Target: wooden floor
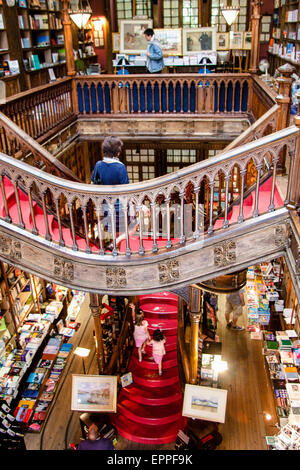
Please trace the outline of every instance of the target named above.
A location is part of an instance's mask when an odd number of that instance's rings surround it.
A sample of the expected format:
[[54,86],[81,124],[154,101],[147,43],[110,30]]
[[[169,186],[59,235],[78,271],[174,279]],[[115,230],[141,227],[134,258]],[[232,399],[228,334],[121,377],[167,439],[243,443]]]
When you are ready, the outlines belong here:
[[[266,422],[265,413],[275,416],[274,403],[261,352],[262,345],[260,341],[250,340],[250,335],[247,331],[240,332],[226,329],[226,325],[224,317],[224,296],[219,296],[219,313],[218,334],[222,342],[222,358],[228,362],[229,370],[223,374],[221,383],[222,387],[228,390],[228,398],[225,424],[220,424],[219,429],[223,437],[223,441],[218,449],[223,450],[266,450],[265,439],[265,434],[272,435],[277,431],[274,425],[274,421]],[[70,411],[72,374],[83,373],[82,362],[77,356],[71,355],[68,360],[65,370],[62,376],[56,396],[50,411],[43,431],[39,434],[27,433],[26,438],[26,445],[28,450],[63,450],[72,442],[79,442],[80,438],[79,413]],[[93,321],[89,312],[89,297],[88,295],[82,307],[78,320],[82,324],[72,339],[74,347],[81,346],[92,350],[85,363],[88,374],[97,374],[93,333]],[[155,446],[148,446],[131,442],[119,436],[116,448],[129,450],[148,449],[152,450],[165,449],[174,449],[174,444]],[[246,310],[240,323],[246,325]]]

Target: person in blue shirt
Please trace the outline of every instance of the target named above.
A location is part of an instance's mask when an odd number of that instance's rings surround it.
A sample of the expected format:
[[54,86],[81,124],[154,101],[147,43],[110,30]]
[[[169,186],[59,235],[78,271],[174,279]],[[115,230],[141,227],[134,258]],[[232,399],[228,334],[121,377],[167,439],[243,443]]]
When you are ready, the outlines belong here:
[[[103,160],[97,162],[92,173],[91,182],[98,185],[110,185],[129,184],[129,179],[128,174],[125,166],[119,159],[123,145],[123,142],[117,137],[109,136],[104,139],[102,144]],[[115,211],[116,231],[117,237],[120,232],[120,214],[122,213],[122,208],[118,199],[115,204]],[[104,214],[103,214],[106,221],[106,226],[107,232],[112,232],[111,219],[106,201],[103,201]],[[123,232],[116,240],[116,246],[125,238],[125,234]],[[105,248],[113,252],[113,244],[109,240],[106,244]],[[135,223],[133,228],[135,231]],[[123,221],[122,214],[121,219]]]
[[147,68],[150,73],[160,73],[164,67],[163,54],[162,48],[159,42],[155,40],[154,33],[153,29],[149,28],[144,31],[145,38],[148,43],[147,48]]
[[105,138],[102,145],[103,155],[103,160],[97,162],[94,168],[91,179],[93,184],[109,185],[124,184],[128,184],[129,180],[126,168],[124,164],[120,162],[119,158],[123,145],[123,143],[118,137],[110,136]]

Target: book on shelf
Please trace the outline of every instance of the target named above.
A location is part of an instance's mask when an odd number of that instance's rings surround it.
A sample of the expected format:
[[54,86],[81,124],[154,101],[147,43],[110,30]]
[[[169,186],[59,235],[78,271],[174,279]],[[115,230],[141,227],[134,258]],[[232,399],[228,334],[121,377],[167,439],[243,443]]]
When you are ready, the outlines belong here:
[[34,54],[32,56],[31,54],[31,59],[32,67],[33,69],[38,70],[41,68],[40,61],[38,55]]
[[27,8],[27,5],[26,0],[18,0],[18,6],[23,8]]

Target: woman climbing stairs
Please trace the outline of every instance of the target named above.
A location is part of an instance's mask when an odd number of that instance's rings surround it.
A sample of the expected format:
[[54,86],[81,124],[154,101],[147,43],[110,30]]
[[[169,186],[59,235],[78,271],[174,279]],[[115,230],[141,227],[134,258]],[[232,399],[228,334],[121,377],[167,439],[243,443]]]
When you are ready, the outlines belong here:
[[122,389],[118,398],[117,414],[112,417],[112,422],[116,427],[119,434],[129,440],[145,444],[162,444],[175,442],[178,431],[184,427],[185,421],[182,415],[182,394],[179,380],[177,358],[177,308],[178,300],[177,296],[168,292],[140,296],[140,307],[143,311],[148,324],[148,328],[151,338],[154,330],[158,328],[162,330],[166,338],[165,348],[166,354],[163,359],[163,374],[159,377],[157,365],[152,358],[152,346],[146,346],[142,362],[138,360],[137,348],[135,348],[130,362],[128,371],[132,372],[133,380],[132,384]]

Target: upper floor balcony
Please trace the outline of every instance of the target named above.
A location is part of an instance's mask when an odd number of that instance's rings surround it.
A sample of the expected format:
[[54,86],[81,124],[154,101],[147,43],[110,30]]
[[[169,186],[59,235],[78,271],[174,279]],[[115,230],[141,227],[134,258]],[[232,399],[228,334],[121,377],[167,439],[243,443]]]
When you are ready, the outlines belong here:
[[[287,206],[296,208],[299,204],[299,135],[298,122],[290,127],[288,111],[292,69],[282,68],[277,91],[271,90],[256,76],[250,74],[188,75],[119,76],[77,77],[67,79],[17,95],[1,105],[1,196],[2,258],[16,263],[15,255],[26,269],[52,279],[87,290],[100,290],[109,287],[112,292],[134,292],[137,288],[142,292],[172,285],[177,287],[249,264],[257,258],[282,253],[290,236],[285,224],[289,219]],[[62,147],[66,139],[100,139],[109,134],[115,134],[125,138],[141,136],[160,139],[167,137],[200,140],[226,134],[231,143],[219,155],[170,174],[149,181],[114,187],[85,185],[47,150],[48,144],[57,138]],[[215,211],[215,187],[222,179],[224,199]],[[284,191],[278,191],[278,182],[287,165],[289,169],[288,183]],[[234,181],[238,189],[234,198],[229,197]],[[112,251],[106,250],[107,238],[112,243]]]

